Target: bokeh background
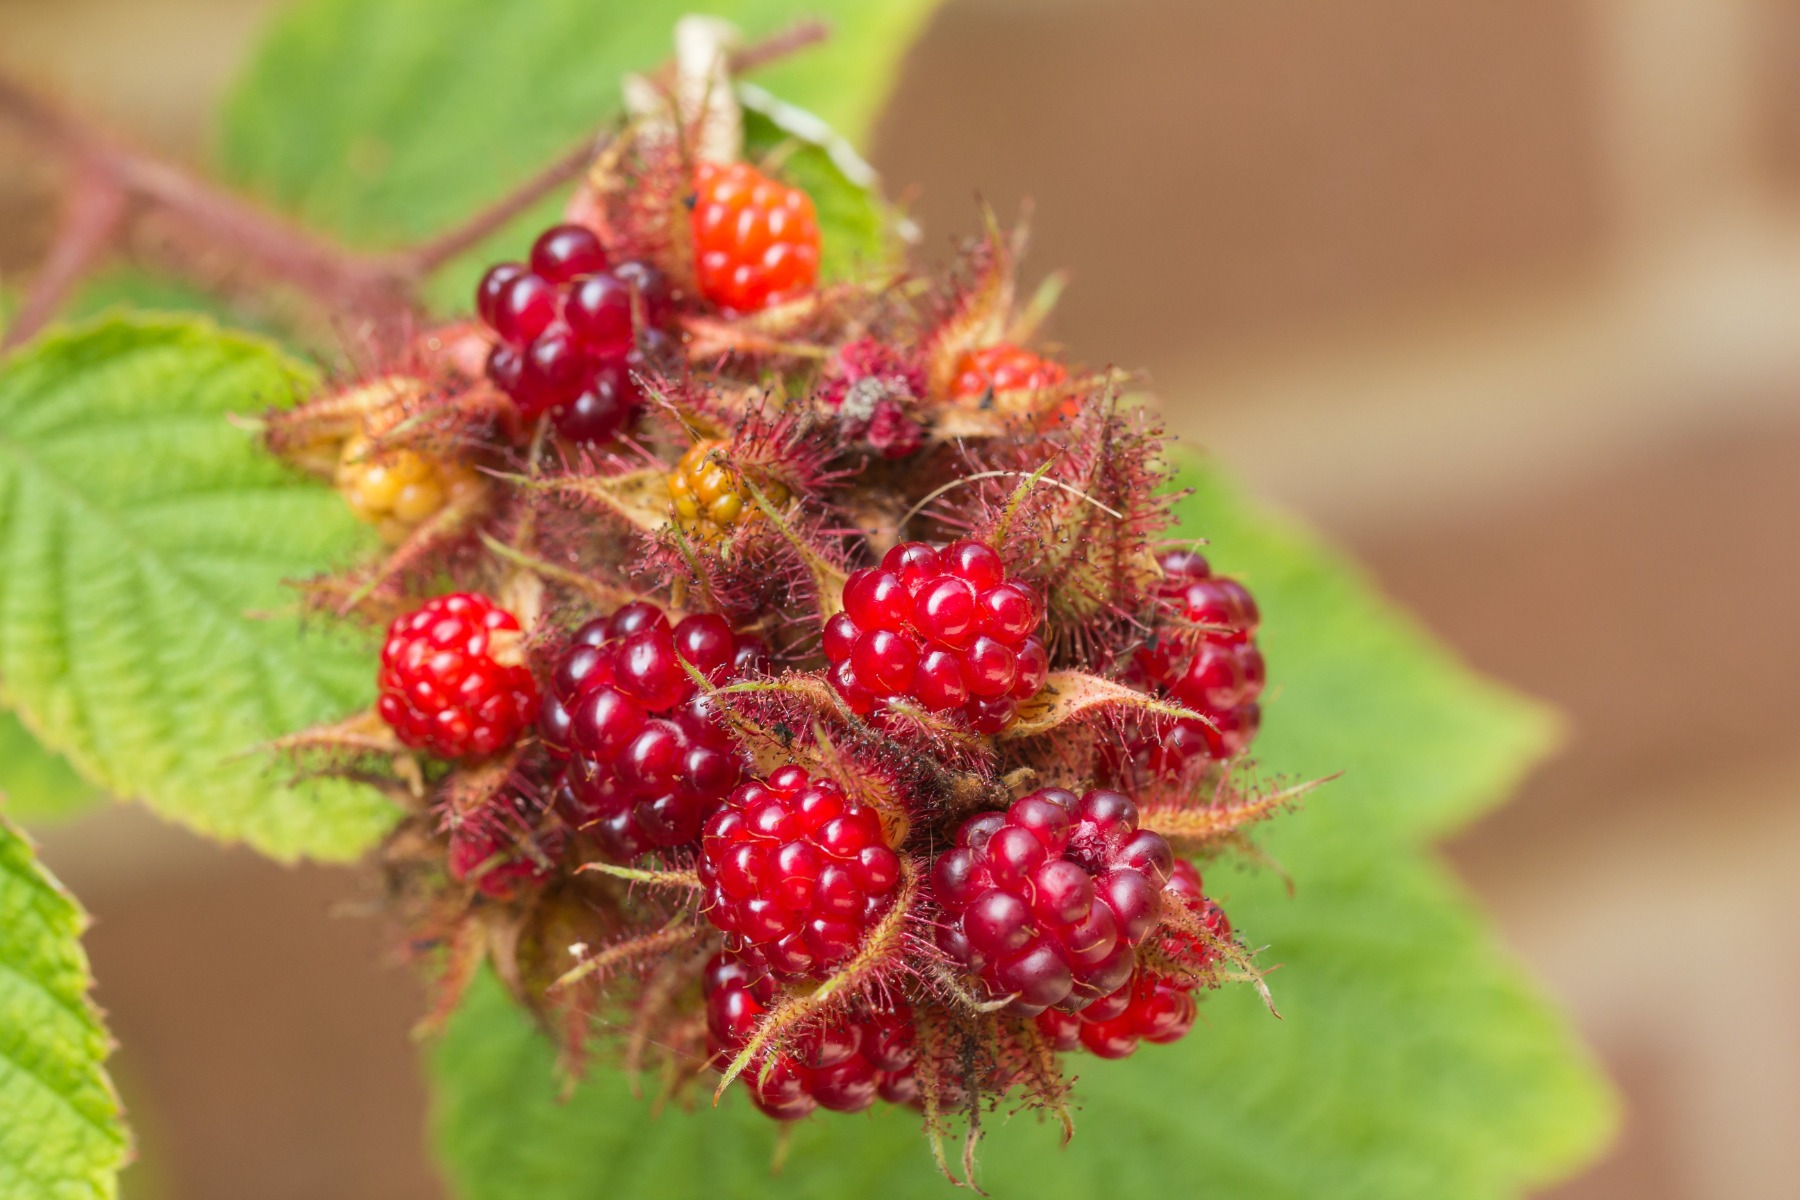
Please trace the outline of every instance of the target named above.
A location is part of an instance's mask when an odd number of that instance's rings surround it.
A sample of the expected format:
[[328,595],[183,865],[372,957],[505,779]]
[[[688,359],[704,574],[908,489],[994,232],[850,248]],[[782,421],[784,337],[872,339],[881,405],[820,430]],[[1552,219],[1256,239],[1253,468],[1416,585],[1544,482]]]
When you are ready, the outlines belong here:
[[[1035,201],[1033,268],[1068,265],[1075,279],[1052,330],[1076,359],[1146,366],[1179,433],[1356,552],[1383,587],[1480,668],[1563,708],[1571,738],[1514,803],[1445,849],[1517,952],[1570,1010],[1624,1092],[1623,1137],[1593,1171],[1552,1191],[1557,1200],[1755,1200],[1800,1195],[1800,345],[1800,0],[949,0],[911,58],[872,157],[923,223],[929,252],[972,228],[977,194],[1006,214]],[[356,917],[352,876],[323,868],[282,869],[115,809],[40,831],[49,861],[91,909],[98,994],[123,1045],[114,1065],[144,1149],[125,1181],[133,1200],[409,1200],[443,1195],[422,1150],[423,1096],[406,1032],[421,1003],[410,974],[385,962],[384,930]],[[0,0],[0,60],[153,149],[199,161],[213,104],[278,0]],[[0,128],[0,276],[26,274],[50,238],[57,175]]]

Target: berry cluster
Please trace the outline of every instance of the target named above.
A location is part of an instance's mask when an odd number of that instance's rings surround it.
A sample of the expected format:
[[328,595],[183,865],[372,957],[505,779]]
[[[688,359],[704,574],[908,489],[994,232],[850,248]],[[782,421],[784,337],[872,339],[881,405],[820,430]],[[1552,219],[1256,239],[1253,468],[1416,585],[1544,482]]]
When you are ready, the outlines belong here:
[[[765,1114],[782,1121],[806,1117],[818,1107],[845,1113],[867,1110],[877,1098],[898,1104],[916,1104],[919,1088],[913,1071],[916,1057],[912,1025],[900,1011],[862,1006],[848,1019],[808,1028],[792,1052],[758,1056],[743,1073],[753,1102]],[[756,965],[733,955],[719,954],[709,961],[702,978],[710,1051],[721,1065],[746,1045],[775,995],[774,981]]]
[[730,312],[747,313],[796,299],[811,291],[818,276],[821,240],[812,200],[804,191],[780,184],[746,163],[721,164],[703,161],[695,168],[695,196],[691,220],[700,290],[710,302]]
[[531,723],[538,700],[533,676],[517,657],[518,620],[483,595],[458,593],[437,598],[392,622],[382,653],[377,710],[403,743],[449,760],[491,756],[511,746]]
[[1051,1007],[1074,1013],[1122,987],[1134,972],[1136,948],[1159,921],[1161,892],[1173,867],[1173,851],[1159,834],[1139,829],[1136,804],[1122,793],[1097,789],[1079,797],[1064,789],[1044,788],[1015,801],[1005,813],[985,813],[968,820],[957,834],[957,845],[938,858],[930,874],[933,894],[947,916],[936,932],[939,947],[982,979],[994,997],[1012,997],[1007,1011],[1031,1017]]
[[706,917],[726,935],[726,946],[785,980],[825,973],[857,952],[867,931],[889,906],[900,877],[901,860],[889,845],[877,812],[847,795],[837,782],[812,779],[804,769],[791,765],[777,769],[765,780],[746,783],[707,821],[699,864]]
[[[482,946],[575,1062],[602,1028],[629,1029],[623,1059],[679,1091],[719,1069],[775,1119],[910,1103],[938,1136],[949,1114],[1067,1101],[1064,1053],[1118,1058],[1189,1033],[1202,992],[1251,962],[1185,856],[1228,850],[1271,805],[1255,803],[1253,772],[1229,769],[1256,733],[1264,674],[1250,594],[1193,553],[1173,552],[1167,450],[1150,406],[1122,403],[1108,381],[1013,342],[1039,315],[1014,307],[1013,238],[994,228],[943,275],[899,270],[819,289],[820,232],[810,199],[749,165],[714,162],[734,122],[692,122],[635,115],[527,260],[490,269],[476,297],[487,330],[428,330],[383,379],[270,417],[270,445],[339,482],[362,516],[408,537],[383,562],[316,583],[313,599],[383,619],[450,580],[456,589],[393,621],[382,660],[379,716],[434,762],[372,753],[366,726],[350,721],[318,731],[306,750],[348,774],[383,770],[427,794],[383,850],[394,902],[416,944]],[[471,485],[484,489],[448,519],[422,525]],[[472,588],[517,598],[514,618]],[[1171,701],[1199,717],[1170,721]]]
[[1009,723],[1019,702],[1037,694],[1048,676],[1048,658],[1037,632],[1043,618],[1038,599],[1022,584],[1008,580],[999,554],[983,543],[964,539],[939,550],[920,542],[901,543],[886,553],[880,566],[851,573],[843,588],[843,609],[826,624],[822,639],[833,685],[854,713],[868,715],[896,700],[912,701],[933,713],[960,713],[977,733],[997,733]]
[[629,424],[642,398],[631,373],[643,363],[643,350],[653,344],[672,316],[671,293],[665,274],[642,260],[613,264],[598,236],[583,226],[565,223],[545,231],[532,246],[528,264],[502,263],[488,270],[476,292],[478,315],[500,338],[488,357],[487,374],[529,421],[548,411],[558,432],[570,441],[592,443],[609,441]]
[[689,665],[717,685],[760,670],[766,652],[757,639],[736,635],[722,618],[712,614],[689,615],[673,626],[657,606],[638,600],[583,625],[557,663],[540,715],[540,736],[552,755],[566,764],[555,802],[572,824],[591,833],[609,857],[619,862],[695,842],[707,817],[723,802],[742,777],[739,752],[710,702],[688,674]]
[[1258,701],[1266,677],[1264,660],[1253,638],[1260,619],[1256,603],[1246,588],[1235,580],[1213,575],[1205,557],[1186,550],[1167,553],[1160,560],[1165,576],[1161,597],[1188,627],[1165,630],[1135,654],[1127,677],[1199,713],[1205,720],[1158,721],[1149,731],[1128,743],[1124,752],[1139,770],[1157,774],[1178,774],[1191,759],[1228,760],[1245,752],[1260,726],[1261,710]]

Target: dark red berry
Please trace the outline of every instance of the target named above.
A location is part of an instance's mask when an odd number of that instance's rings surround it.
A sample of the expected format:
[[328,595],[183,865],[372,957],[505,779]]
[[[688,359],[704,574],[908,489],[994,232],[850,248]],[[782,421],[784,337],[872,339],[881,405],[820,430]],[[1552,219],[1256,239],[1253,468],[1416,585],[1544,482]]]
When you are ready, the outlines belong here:
[[845,583],[842,611],[828,622],[822,636],[832,682],[851,709],[862,716],[880,711],[891,700],[909,700],[935,713],[957,712],[978,732],[997,733],[1011,721],[1017,703],[1038,693],[1048,676],[1048,658],[1037,632],[1043,618],[1037,600],[1024,585],[1006,580],[1000,555],[983,543],[965,539],[939,550],[920,542],[903,543],[888,551],[880,567],[855,571]]
[[1163,625],[1134,656],[1127,674],[1128,681],[1200,713],[1206,721],[1160,719],[1150,723],[1115,755],[1124,774],[1175,775],[1193,761],[1224,761],[1245,753],[1261,723],[1260,697],[1266,678],[1264,660],[1253,638],[1261,616],[1250,593],[1237,581],[1212,575],[1207,559],[1193,551],[1172,551],[1161,558],[1165,578],[1159,594],[1163,604],[1184,623]]
[[506,651],[503,643],[520,632],[516,618],[480,594],[459,593],[436,598],[391,623],[382,655],[378,712],[404,744],[450,759],[490,756],[511,746],[531,723],[537,707],[537,691],[530,672]]
[[476,289],[476,311],[501,339],[488,358],[487,377],[513,400],[526,424],[548,411],[559,434],[572,442],[603,443],[629,427],[640,408],[638,390],[629,372],[668,357],[660,350],[669,340],[660,330],[673,316],[668,279],[647,263],[631,261],[609,271],[605,248],[593,231],[578,225],[559,225],[544,232],[533,246],[530,266],[507,262],[489,269]]
[[[1061,1051],[1084,1049],[1103,1058],[1123,1058],[1134,1052],[1140,1041],[1166,1044],[1181,1039],[1192,1027],[1198,1014],[1194,993],[1221,958],[1217,948],[1188,933],[1174,932],[1162,934],[1158,945],[1163,955],[1179,964],[1187,974],[1180,979],[1139,967],[1125,985],[1076,1013],[1047,1010],[1036,1017],[1039,1030]],[[1181,904],[1197,915],[1213,938],[1229,940],[1231,925],[1218,905],[1204,895],[1200,874],[1189,862],[1178,860],[1164,867],[1168,877],[1161,896],[1164,905]],[[1152,847],[1135,839],[1127,844],[1126,856],[1161,863],[1168,846]]]
[[[740,1075],[758,1109],[778,1120],[800,1119],[820,1107],[844,1113],[866,1110],[878,1098],[895,1103],[912,1103],[917,1094],[914,1039],[909,1015],[899,1010],[859,1004],[847,1015],[803,1028],[788,1052],[776,1054],[772,1064],[761,1054]],[[774,984],[763,968],[735,955],[719,954],[708,962],[701,982],[706,1009],[709,1048],[721,1070],[745,1046],[774,997]]]
[[610,441],[628,426],[638,411],[641,392],[621,363],[602,362],[597,364],[585,389],[573,400],[555,407],[551,413],[553,425],[560,436],[572,442],[597,445]]
[[491,325],[503,340],[516,347],[523,347],[548,328],[558,315],[559,299],[555,288],[540,276],[520,270],[498,288],[492,307],[494,315]]
[[530,270],[552,284],[562,284],[581,276],[605,270],[609,264],[606,252],[598,236],[585,226],[564,223],[544,231],[535,242],[530,253]]
[[1048,787],[1015,801],[1005,814],[985,812],[964,822],[954,847],[938,857],[932,871],[932,892],[947,916],[938,933],[939,946],[980,978],[994,997],[1014,996],[1009,1011],[1032,1016],[1050,1007],[1073,1013],[1124,985],[1135,966],[1135,951],[1162,915],[1160,894],[1174,860],[1161,836],[1138,829],[1136,804],[1121,793],[1096,789],[1082,796]]
[[650,852],[688,845],[699,837],[703,823],[743,777],[740,753],[706,696],[698,692],[683,663],[684,659],[717,684],[760,669],[763,648],[755,639],[738,635],[716,614],[695,614],[672,626],[658,607],[640,600],[583,625],[559,660],[540,714],[541,735],[552,754],[566,763],[557,803],[571,824],[591,834],[610,858],[624,862]]
[[829,780],[812,780],[803,768],[790,765],[778,769],[765,780],[744,783],[707,822],[698,867],[705,894],[703,906],[710,921],[729,936],[726,942],[782,979],[824,974],[856,953],[867,931],[890,905],[900,878],[901,860],[888,843],[878,814]]

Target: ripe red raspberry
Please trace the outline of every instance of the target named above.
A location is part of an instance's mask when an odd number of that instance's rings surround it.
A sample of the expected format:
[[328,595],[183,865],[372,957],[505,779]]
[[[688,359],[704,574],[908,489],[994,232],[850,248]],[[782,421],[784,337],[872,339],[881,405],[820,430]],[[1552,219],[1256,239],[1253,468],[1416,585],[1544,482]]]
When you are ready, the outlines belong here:
[[785,979],[824,974],[856,953],[868,929],[890,905],[900,877],[900,858],[888,844],[878,814],[829,780],[812,781],[804,769],[793,765],[778,768],[765,781],[744,783],[707,822],[698,867],[705,894],[703,906],[710,921],[727,934],[727,946]]
[[[772,1069],[764,1076],[765,1056],[759,1056],[741,1075],[755,1104],[763,1113],[780,1120],[800,1119],[821,1106],[839,1112],[861,1112],[879,1098],[898,1104],[913,1104],[918,1096],[913,1028],[906,1014],[893,1010],[862,1007],[827,1027],[813,1027],[802,1032],[792,1053],[776,1054]],[[710,1050],[721,1068],[744,1047],[774,997],[774,983],[760,967],[734,955],[719,954],[709,962],[703,976]]]
[[812,200],[805,192],[770,179],[749,164],[701,162],[695,172],[696,197],[691,216],[697,271],[701,291],[709,301],[730,312],[747,313],[799,298],[812,290],[818,274],[821,240]]
[[1029,1017],[1052,1007],[1072,1013],[1121,988],[1133,973],[1135,950],[1161,918],[1161,891],[1175,861],[1166,840],[1154,832],[1138,829],[1137,805],[1121,792],[1094,789],[1079,797],[1064,789],[1044,788],[1014,802],[1005,814],[985,813],[969,819],[958,832],[956,846],[937,858],[931,877],[932,892],[947,916],[936,934],[940,948],[981,978],[994,997],[1015,996],[1007,1011]]
[[[1191,1029],[1198,1012],[1193,996],[1199,982],[1171,977],[1139,967],[1125,986],[1075,1014],[1047,1010],[1036,1017],[1040,1031],[1062,1052],[1083,1048],[1103,1058],[1122,1058],[1132,1054],[1140,1040],[1166,1044],[1179,1040]],[[1231,936],[1231,925],[1218,905],[1204,895],[1198,870],[1184,860],[1177,860],[1163,891],[1163,903],[1181,903],[1197,914],[1212,935],[1225,940]],[[1187,933],[1165,933],[1158,944],[1163,953],[1198,974],[1219,960],[1218,952]]]
[[969,352],[958,361],[951,389],[952,397],[959,400],[978,400],[990,393],[1049,388],[1065,382],[1068,374],[1062,365],[1016,345],[1002,343]]
[[1025,585],[1007,580],[999,554],[982,543],[964,539],[939,551],[921,542],[900,543],[886,554],[880,567],[860,570],[848,577],[843,594],[844,609],[825,625],[823,643],[834,687],[856,714],[869,716],[891,699],[906,698],[935,713],[960,712],[978,733],[997,733],[1010,722],[1018,702],[1038,693],[1048,675],[1048,657],[1036,633],[1043,618],[1037,598]]
[[1257,732],[1262,718],[1258,699],[1266,679],[1265,662],[1253,638],[1260,617],[1253,597],[1238,581],[1213,575],[1205,558],[1194,551],[1178,551],[1163,555],[1162,599],[1190,622],[1205,628],[1162,632],[1136,653],[1126,676],[1134,685],[1158,692],[1203,715],[1211,725],[1193,720],[1159,721],[1125,746],[1125,756],[1141,769],[1157,775],[1176,774],[1195,757],[1223,761],[1244,753]]
[[654,605],[639,600],[582,626],[558,662],[540,717],[540,736],[553,755],[567,763],[555,803],[572,824],[591,833],[608,856],[624,863],[652,851],[687,845],[698,839],[703,823],[741,780],[740,753],[707,697],[699,691],[682,664],[684,660],[719,685],[761,668],[765,650],[757,639],[736,635],[722,617],[710,613],[688,616],[672,629],[666,615]]
[[511,900],[526,888],[541,885],[553,875],[552,865],[560,856],[563,844],[562,825],[553,822],[540,832],[533,830],[535,806],[517,794],[508,794],[479,811],[456,819],[451,827],[446,866],[454,879],[470,883],[486,896],[501,901]]
[[503,644],[520,631],[517,619],[483,595],[458,593],[436,598],[391,623],[382,654],[377,711],[405,745],[448,759],[485,757],[509,748],[529,725],[539,700],[531,674]]
[[533,246],[529,265],[503,262],[487,271],[477,288],[477,313],[500,337],[487,362],[488,377],[512,398],[521,415],[530,420],[548,411],[559,434],[572,441],[601,444],[629,425],[642,400],[629,372],[644,363],[644,351],[672,316],[668,280],[650,264],[634,261],[612,266],[598,236],[581,225],[558,225],[542,233]]

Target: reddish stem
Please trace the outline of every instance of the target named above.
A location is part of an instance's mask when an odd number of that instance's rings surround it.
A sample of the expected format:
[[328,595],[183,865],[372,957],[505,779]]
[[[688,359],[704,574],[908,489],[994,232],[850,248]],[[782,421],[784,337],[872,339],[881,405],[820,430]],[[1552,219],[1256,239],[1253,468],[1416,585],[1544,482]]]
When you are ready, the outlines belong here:
[[0,337],[0,352],[22,344],[48,323],[71,290],[99,258],[122,225],[127,203],[127,193],[107,174],[86,163],[65,202],[63,216],[51,248],[17,314]]
[[[339,314],[366,320],[377,330],[402,331],[419,309],[418,286],[432,271],[476,245],[561,186],[579,177],[605,139],[588,138],[501,200],[457,227],[413,248],[379,255],[359,255],[184,169],[134,151],[0,72],[0,119],[9,119],[50,149],[74,159],[80,173],[55,242],[20,315],[6,334],[7,346],[24,340],[48,321],[59,304],[121,230],[127,200],[135,195],[170,213],[210,244],[228,248],[268,275],[290,283]],[[732,57],[732,70],[747,72],[822,41],[829,34],[825,24],[807,20],[743,50]]]

